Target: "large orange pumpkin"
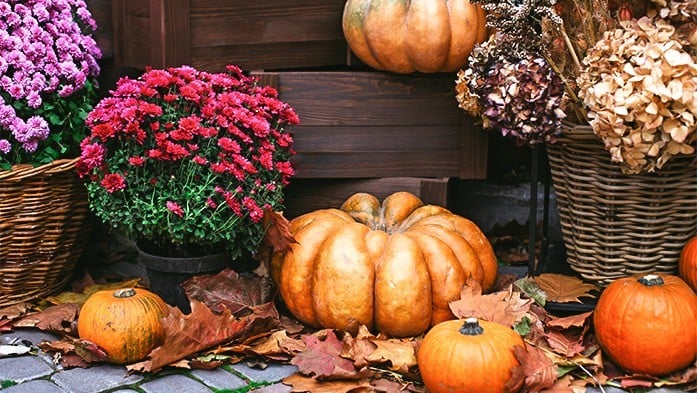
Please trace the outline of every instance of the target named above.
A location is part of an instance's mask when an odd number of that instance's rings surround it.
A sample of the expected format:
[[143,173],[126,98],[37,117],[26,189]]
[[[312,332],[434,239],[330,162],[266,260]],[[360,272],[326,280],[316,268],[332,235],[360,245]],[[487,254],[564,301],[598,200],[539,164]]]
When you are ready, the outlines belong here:
[[479,4],[472,4],[466,0],[348,0],[343,11],[342,25],[345,38],[353,53],[362,61],[372,68],[399,73],[421,72],[426,73],[455,71],[466,63],[467,58],[476,44],[483,41],[487,36],[485,13]]
[[163,300],[157,295],[147,290],[140,288],[127,288],[123,289],[99,291],[91,295],[81,308],[78,318],[78,334],[80,338],[94,343],[104,350],[111,362],[122,364],[127,364],[144,359],[154,348],[163,344],[165,337],[165,331],[159,319],[169,314],[169,309]]
[[684,368],[693,363],[697,355],[697,296],[681,278],[671,275],[647,275],[638,277],[628,277],[617,279],[605,288],[598,300],[593,317],[596,338],[607,355],[620,367],[629,372],[659,376],[668,374]]
[[417,362],[423,382],[431,393],[504,393],[506,382],[511,378],[511,370],[519,364],[512,349],[516,346],[525,347],[522,338],[511,328],[498,323],[469,318],[464,321],[458,320],[445,321],[433,327],[426,335],[417,352]]
[[459,298],[462,286],[470,279],[476,280],[485,291],[493,287],[497,273],[497,262],[492,246],[479,228],[473,222],[436,205],[425,205],[415,194],[399,192],[386,197],[382,204],[375,196],[365,193],[355,194],[345,201],[340,209],[320,209],[290,220],[289,229],[297,241],[288,252],[273,254],[271,265],[272,276],[279,287],[280,294],[291,313],[303,323],[315,327],[346,329],[358,323],[395,337],[417,336],[436,323],[454,318],[447,303]]
[[697,235],[688,240],[681,251],[679,259],[679,275],[693,290],[697,292]]

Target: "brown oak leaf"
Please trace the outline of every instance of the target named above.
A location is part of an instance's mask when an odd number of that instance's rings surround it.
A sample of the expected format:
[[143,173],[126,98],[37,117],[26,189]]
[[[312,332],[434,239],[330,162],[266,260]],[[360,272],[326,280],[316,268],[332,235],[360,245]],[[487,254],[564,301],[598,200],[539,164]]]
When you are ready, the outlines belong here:
[[297,243],[297,242],[289,230],[289,221],[283,216],[282,212],[276,212],[270,209],[264,209],[263,224],[266,229],[263,242],[277,252],[285,252],[290,250],[292,244]]
[[599,291],[598,287],[592,284],[583,282],[581,279],[573,276],[549,273],[545,273],[535,277],[533,279],[538,285],[547,295],[547,300],[560,303],[573,302],[582,303],[580,297],[595,297],[594,291]]

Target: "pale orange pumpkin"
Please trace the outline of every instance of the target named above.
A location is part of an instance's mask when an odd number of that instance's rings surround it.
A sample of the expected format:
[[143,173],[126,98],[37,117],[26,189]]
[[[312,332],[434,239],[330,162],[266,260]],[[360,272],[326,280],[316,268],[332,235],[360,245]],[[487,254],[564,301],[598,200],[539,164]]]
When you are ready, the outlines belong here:
[[593,316],[595,335],[604,352],[622,369],[634,373],[661,376],[680,370],[692,364],[697,356],[697,296],[681,278],[671,275],[644,275],[617,279],[605,288],[599,298]]
[[467,58],[476,44],[486,39],[487,33],[485,13],[479,4],[473,4],[466,0],[348,0],[343,11],[342,25],[345,38],[352,51],[359,59],[372,68],[399,73],[423,72],[427,73],[456,71],[466,63]]
[[403,337],[417,335],[439,322],[454,318],[448,303],[459,298],[462,287],[471,278],[485,290],[493,288],[497,273],[497,261],[492,246],[476,224],[439,206],[425,204],[416,196],[407,192],[399,192],[388,196],[382,203],[373,195],[361,193],[352,196],[338,209],[320,209],[290,220],[289,228],[296,241],[288,252],[273,254],[271,265],[272,276],[288,309],[300,321],[309,326],[343,329],[360,324],[392,336]]
[[681,251],[679,259],[679,275],[693,290],[697,292],[697,235],[688,240]]
[[127,288],[123,289],[99,291],[91,295],[81,308],[78,318],[78,334],[80,338],[92,342],[104,350],[111,362],[122,364],[127,364],[142,360],[155,348],[163,344],[165,337],[165,331],[160,319],[168,314],[169,310],[165,302],[157,295],[147,290],[140,288]]
[[433,327],[426,335],[417,352],[417,362],[423,382],[431,393],[504,393],[506,382],[510,379],[512,369],[520,364],[512,351],[515,346],[525,347],[522,338],[511,328],[498,323],[470,318],[463,320],[454,320],[443,322]]

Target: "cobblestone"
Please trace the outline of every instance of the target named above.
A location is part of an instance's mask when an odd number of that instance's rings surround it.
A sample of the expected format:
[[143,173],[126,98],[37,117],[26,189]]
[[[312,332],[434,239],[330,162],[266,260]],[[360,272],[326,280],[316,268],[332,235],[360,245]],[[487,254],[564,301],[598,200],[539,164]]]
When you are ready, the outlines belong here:
[[87,368],[75,368],[58,372],[51,376],[51,380],[64,389],[70,392],[79,393],[98,393],[103,391],[137,383],[144,378],[139,375],[127,375],[125,367],[106,364]]
[[213,390],[200,382],[180,374],[176,374],[172,375],[168,375],[142,384],[140,388],[147,393],[169,393],[176,392],[199,393],[209,393]]
[[55,370],[45,361],[41,358],[29,355],[5,358],[0,358],[0,380],[7,380],[19,383],[44,377],[52,374]]
[[41,379],[38,379],[19,384],[2,390],[3,393],[69,393],[49,381]]

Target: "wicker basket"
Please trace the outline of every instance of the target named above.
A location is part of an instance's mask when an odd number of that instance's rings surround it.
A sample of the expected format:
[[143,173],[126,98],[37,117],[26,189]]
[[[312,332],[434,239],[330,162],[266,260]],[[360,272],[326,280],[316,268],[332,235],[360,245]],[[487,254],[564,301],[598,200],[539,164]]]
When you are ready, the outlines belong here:
[[564,136],[548,148],[549,161],[559,212],[563,239],[567,249],[569,266],[584,279],[601,286],[606,286],[615,279],[629,275],[653,272],[676,274],[680,251],[689,238],[697,233],[697,154],[675,156],[661,169],[652,173],[636,175],[623,175],[617,163],[610,162],[610,155],[588,125],[565,125]]
[[34,168],[30,166],[16,166],[10,171],[0,171],[0,307],[11,305],[49,295],[59,290],[69,281],[76,262],[85,248],[92,222],[88,217],[88,202],[85,188],[74,171],[76,160],[60,160]]

